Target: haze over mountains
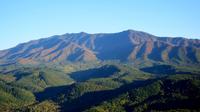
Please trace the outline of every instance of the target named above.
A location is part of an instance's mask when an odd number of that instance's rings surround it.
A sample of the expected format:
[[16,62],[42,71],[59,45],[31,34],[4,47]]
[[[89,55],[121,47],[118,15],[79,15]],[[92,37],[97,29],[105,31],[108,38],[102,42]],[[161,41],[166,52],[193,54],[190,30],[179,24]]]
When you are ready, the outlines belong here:
[[73,33],[61,35],[57,35],[47,38],[40,39],[17,45],[17,46],[6,50],[0,51],[0,63],[10,63],[31,64],[43,62],[69,62],[86,61],[109,60],[119,60],[123,62],[127,62],[146,61],[151,61],[171,63],[186,64],[199,64],[200,60],[200,40],[194,39],[188,39],[179,37],[175,38],[165,37],[158,37],[144,32],[131,30],[121,31],[123,32],[113,33],[106,33],[90,34],[82,32],[80,33]]

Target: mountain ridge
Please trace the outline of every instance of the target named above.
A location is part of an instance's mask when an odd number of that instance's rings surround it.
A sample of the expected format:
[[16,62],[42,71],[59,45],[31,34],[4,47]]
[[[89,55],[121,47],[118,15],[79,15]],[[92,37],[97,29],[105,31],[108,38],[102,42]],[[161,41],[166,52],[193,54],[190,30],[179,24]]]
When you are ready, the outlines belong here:
[[48,38],[44,38],[36,40],[28,41],[30,42],[20,44],[12,48],[0,51],[0,62],[3,63],[14,62],[22,64],[32,64],[42,62],[60,62],[67,61],[72,62],[83,61],[112,60],[118,60],[126,62],[134,62],[138,60],[143,60],[161,62],[186,63],[190,63],[194,64],[195,63],[199,64],[200,60],[200,40],[196,39],[188,39],[180,37],[175,38],[154,36],[154,35],[140,31],[130,30],[126,30],[121,32],[115,33],[103,33],[91,34],[83,32],[77,33],[67,33],[63,35],[55,35]]

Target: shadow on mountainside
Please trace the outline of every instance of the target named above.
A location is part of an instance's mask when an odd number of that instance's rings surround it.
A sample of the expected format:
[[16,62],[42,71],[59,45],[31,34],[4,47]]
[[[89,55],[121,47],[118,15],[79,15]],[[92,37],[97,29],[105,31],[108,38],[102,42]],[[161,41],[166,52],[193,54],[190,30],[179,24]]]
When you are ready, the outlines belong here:
[[178,70],[174,67],[170,65],[155,65],[157,66],[149,67],[141,68],[140,70],[144,72],[145,72],[157,75],[168,75],[183,74],[191,74],[191,75],[195,73],[182,71],[176,71]]
[[42,101],[48,99],[50,99],[56,102],[59,102],[58,96],[62,94],[65,94],[68,99],[60,104],[61,106],[61,111],[66,112],[64,111],[75,112],[80,112],[85,110],[93,106],[100,104],[104,101],[106,101],[114,98],[121,94],[125,93],[133,89],[144,86],[150,84],[159,79],[153,79],[149,80],[146,80],[136,81],[132,83],[124,85],[116,89],[112,90],[105,90],[99,91],[87,92],[82,95],[78,96],[74,98],[70,98],[70,96],[68,93],[70,89],[70,88],[74,87],[73,84],[69,86],[67,86],[51,87],[46,89],[42,92],[38,93],[35,94],[38,101]]
[[74,72],[69,75],[70,77],[78,82],[83,82],[90,79],[95,78],[103,78],[108,77],[115,74],[115,73],[120,72],[120,69],[113,65],[105,65],[99,68],[94,68],[86,70],[85,70]]

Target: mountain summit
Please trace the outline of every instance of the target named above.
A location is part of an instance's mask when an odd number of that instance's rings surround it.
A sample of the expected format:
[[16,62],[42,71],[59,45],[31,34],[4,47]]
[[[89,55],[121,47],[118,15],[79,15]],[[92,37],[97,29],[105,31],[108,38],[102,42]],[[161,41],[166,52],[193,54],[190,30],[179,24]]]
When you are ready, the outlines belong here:
[[192,64],[200,62],[200,40],[194,39],[189,39],[177,37],[178,38],[162,37],[158,37],[144,32],[132,30],[121,31],[123,32],[113,33],[107,33],[89,34],[84,32],[78,33],[69,33],[62,35],[58,35],[47,38],[36,40],[21,44],[17,45],[16,47],[1,51],[0,52],[0,63],[17,63],[26,64],[44,62],[68,62],[85,61],[108,60],[118,60],[126,62],[131,62],[143,60],[161,62],[186,63],[192,63]]

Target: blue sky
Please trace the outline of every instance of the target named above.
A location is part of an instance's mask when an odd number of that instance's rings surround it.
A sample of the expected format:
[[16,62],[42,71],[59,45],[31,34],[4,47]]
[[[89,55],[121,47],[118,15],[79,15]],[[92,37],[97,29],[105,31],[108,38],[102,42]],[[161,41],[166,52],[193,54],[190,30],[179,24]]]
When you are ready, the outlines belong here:
[[0,0],[0,49],[4,49],[12,47],[20,43],[36,39],[47,37],[54,35],[74,32],[74,33],[83,31],[88,33],[109,32],[118,32],[124,30],[131,29],[144,31],[158,36],[180,36],[190,38],[200,38],[200,0]]

